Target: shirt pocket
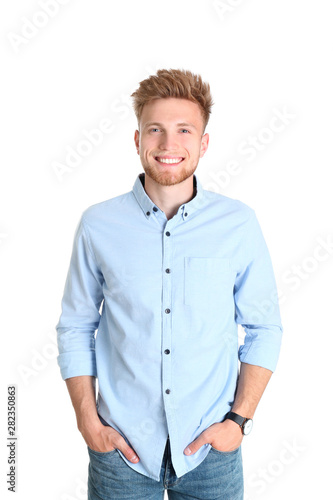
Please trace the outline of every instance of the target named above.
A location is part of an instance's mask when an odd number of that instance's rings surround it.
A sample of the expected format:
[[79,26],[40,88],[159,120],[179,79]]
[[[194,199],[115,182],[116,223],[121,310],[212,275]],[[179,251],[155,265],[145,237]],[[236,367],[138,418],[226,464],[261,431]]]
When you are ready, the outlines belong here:
[[234,304],[233,294],[236,272],[232,267],[231,260],[227,258],[189,257],[185,257],[184,266],[185,264],[184,275],[184,304],[190,306],[205,310],[222,306],[230,306]]

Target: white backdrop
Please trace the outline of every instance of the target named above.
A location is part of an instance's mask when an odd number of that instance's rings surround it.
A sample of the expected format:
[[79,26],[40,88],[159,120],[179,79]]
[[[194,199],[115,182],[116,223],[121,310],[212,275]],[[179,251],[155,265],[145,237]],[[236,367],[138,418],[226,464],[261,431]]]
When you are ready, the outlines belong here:
[[[331,485],[329,456],[332,437],[329,403],[331,392],[329,359],[332,351],[332,327],[329,316],[332,305],[333,238],[332,213],[332,59],[331,1],[286,0],[169,0],[163,3],[150,0],[115,2],[99,0],[18,0],[1,2],[1,196],[0,229],[2,357],[2,381],[0,423],[1,498],[14,498],[7,490],[7,384],[17,384],[17,500],[86,500],[88,457],[85,443],[76,427],[75,415],[56,361],[55,325],[60,315],[60,305],[76,226],[82,211],[90,205],[131,190],[136,177],[142,169],[133,141],[136,124],[129,97],[140,81],[159,68],[184,68],[199,73],[210,83],[215,104],[208,129],[210,145],[196,172],[204,187],[241,200],[255,209],[270,251],[281,296],[280,305],[285,335],[279,364],[256,411],[253,432],[242,441],[246,500],[308,498],[328,498]],[[92,130],[105,126],[101,143],[81,147]]]

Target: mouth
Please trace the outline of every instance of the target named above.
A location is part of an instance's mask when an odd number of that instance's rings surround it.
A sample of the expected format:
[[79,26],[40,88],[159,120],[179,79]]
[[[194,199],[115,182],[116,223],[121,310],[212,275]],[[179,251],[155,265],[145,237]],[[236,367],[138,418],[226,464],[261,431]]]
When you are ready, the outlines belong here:
[[154,156],[154,160],[163,165],[172,165],[176,166],[183,162],[185,158],[181,157],[177,157],[167,156],[164,157],[160,156],[156,156],[155,158]]

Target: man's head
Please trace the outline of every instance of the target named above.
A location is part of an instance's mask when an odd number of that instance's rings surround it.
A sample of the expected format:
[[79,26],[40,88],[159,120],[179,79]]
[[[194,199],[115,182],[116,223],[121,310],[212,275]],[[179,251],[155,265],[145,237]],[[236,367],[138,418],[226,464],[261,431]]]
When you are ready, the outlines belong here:
[[156,76],[152,76],[141,82],[139,87],[132,95],[134,102],[134,108],[138,123],[138,129],[135,133],[135,144],[144,169],[147,175],[160,184],[165,185],[175,185],[193,175],[199,161],[207,149],[209,138],[208,134],[204,134],[211,112],[212,100],[209,84],[202,82],[200,75],[195,75],[189,71],[163,69],[158,71]]

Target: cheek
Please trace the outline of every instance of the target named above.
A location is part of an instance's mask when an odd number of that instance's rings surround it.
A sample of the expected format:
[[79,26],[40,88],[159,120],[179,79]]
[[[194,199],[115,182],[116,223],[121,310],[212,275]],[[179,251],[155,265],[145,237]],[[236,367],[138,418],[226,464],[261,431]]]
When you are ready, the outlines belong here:
[[153,140],[155,139],[150,138],[148,139],[146,139],[142,140],[141,145],[141,150],[146,154],[150,152],[152,150],[156,149],[156,141]]
[[190,137],[183,140],[182,143],[183,148],[187,150],[191,155],[191,156],[200,154],[201,143],[198,143],[198,141]]

